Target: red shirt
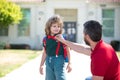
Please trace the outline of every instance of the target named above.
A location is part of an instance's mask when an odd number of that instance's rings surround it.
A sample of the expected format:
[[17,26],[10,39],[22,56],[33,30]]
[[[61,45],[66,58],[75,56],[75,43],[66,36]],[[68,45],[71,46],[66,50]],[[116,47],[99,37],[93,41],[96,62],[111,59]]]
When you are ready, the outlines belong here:
[[110,45],[105,43],[101,40],[97,43],[97,44],[93,51],[92,50],[91,59],[91,69],[92,75],[99,76],[103,76],[104,78],[104,80],[120,80],[120,74],[119,76],[120,72],[120,63],[114,50]]

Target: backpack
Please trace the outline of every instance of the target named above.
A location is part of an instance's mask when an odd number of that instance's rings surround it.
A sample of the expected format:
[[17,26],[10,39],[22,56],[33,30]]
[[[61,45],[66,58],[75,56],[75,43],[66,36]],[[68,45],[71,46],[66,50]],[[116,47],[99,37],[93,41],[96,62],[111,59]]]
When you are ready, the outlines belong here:
[[[68,62],[68,59],[66,46],[65,44],[61,44],[63,45],[64,53],[64,58],[65,62]],[[47,39],[51,39],[50,38],[54,39],[54,37],[49,36],[45,36],[43,39],[43,46],[45,49],[46,51],[46,43]],[[56,50],[56,57],[58,54],[60,46],[60,42],[58,42]]]

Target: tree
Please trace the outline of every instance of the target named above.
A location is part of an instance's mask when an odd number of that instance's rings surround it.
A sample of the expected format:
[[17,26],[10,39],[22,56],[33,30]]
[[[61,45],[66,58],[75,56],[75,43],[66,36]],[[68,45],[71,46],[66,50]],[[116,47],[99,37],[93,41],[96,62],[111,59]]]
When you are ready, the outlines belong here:
[[19,23],[20,20],[22,20],[22,14],[20,6],[19,6],[14,3],[10,2],[6,0],[0,0],[0,28],[4,28],[7,27],[12,24],[16,24]]

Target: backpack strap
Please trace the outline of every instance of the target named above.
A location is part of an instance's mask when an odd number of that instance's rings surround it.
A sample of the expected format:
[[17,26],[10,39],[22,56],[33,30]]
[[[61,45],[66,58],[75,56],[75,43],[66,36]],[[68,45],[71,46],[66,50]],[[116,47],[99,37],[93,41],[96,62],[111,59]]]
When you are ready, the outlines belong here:
[[46,52],[46,43],[47,37],[46,35],[43,39],[43,46],[45,49]]
[[66,46],[67,45],[63,44],[64,54],[64,58],[68,57],[67,56],[67,51]]

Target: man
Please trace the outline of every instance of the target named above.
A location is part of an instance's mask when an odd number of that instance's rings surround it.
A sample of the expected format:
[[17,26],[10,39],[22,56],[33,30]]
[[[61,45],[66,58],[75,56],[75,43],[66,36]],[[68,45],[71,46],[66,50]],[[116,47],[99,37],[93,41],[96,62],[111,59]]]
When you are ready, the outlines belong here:
[[87,47],[80,45],[74,43],[63,39],[61,35],[57,35],[56,38],[59,41],[65,44],[75,51],[88,55],[90,55],[91,59],[91,70],[92,76],[91,80],[120,80],[120,63],[117,56],[115,51],[114,50],[110,45],[106,43],[101,39],[102,35],[102,27],[99,23],[99,22],[92,20],[88,21],[84,24],[84,32],[83,30],[84,36],[84,40],[86,44],[90,46],[91,47]]

